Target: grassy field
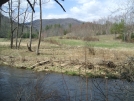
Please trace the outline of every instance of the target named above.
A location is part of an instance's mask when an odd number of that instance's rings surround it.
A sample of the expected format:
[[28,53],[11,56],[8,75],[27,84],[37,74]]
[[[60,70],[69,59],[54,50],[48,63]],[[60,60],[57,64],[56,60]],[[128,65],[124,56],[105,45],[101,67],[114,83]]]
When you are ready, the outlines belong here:
[[45,39],[42,39],[41,45],[40,48],[40,55],[36,55],[37,40],[35,38],[32,43],[32,48],[33,52],[29,52],[27,48],[27,45],[28,39],[26,39],[22,40],[21,46],[19,50],[14,49],[10,49],[10,41],[6,39],[0,39],[0,60],[1,64],[4,64],[9,65],[15,67],[30,69],[32,69],[36,71],[48,71],[63,72],[67,74],[78,75],[85,75],[99,77],[106,77],[104,76],[113,77],[119,77],[120,75],[119,71],[123,66],[125,62],[129,57],[133,57],[134,55],[134,50],[133,52],[134,47],[133,43],[127,43],[123,42],[120,40],[115,40],[113,35],[103,35],[99,36],[95,36],[100,40],[98,41],[87,42],[85,41],[79,40],[65,39],[61,39],[58,37],[53,37]]
[[134,48],[134,44],[132,43],[127,43],[120,40],[116,40],[114,39],[114,35],[99,35],[101,36],[96,36],[94,37],[99,39],[99,41],[93,41],[87,42],[82,40],[78,40],[66,39],[59,39],[59,37],[49,38],[47,39],[52,39],[57,41],[62,44],[72,46],[83,46],[87,45],[85,46],[89,45],[90,47],[90,45],[95,47],[108,48]]

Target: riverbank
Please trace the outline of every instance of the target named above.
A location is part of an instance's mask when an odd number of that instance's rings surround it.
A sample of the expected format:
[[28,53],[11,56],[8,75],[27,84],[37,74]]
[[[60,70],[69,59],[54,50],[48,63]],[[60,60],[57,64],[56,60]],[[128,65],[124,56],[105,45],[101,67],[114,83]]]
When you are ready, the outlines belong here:
[[30,70],[23,70],[21,69],[11,68],[7,66],[0,66],[0,101],[15,101],[16,99],[20,99],[23,101],[36,101],[41,98],[41,101],[44,101],[44,99],[47,101],[56,101],[54,100],[61,101],[86,101],[86,98],[91,99],[97,101],[103,100],[104,101],[106,98],[111,101],[133,101],[134,89],[134,83],[132,82],[127,82],[126,80],[112,79],[93,78],[89,78],[77,76],[73,76],[57,73],[38,72],[34,72]]
[[120,47],[116,48],[100,47],[94,46],[89,43],[85,42],[85,45],[79,46],[78,45],[74,46],[69,45],[65,45],[56,40],[51,40],[44,41],[46,40],[42,40],[42,42],[40,50],[40,55],[36,55],[36,43],[38,42],[34,41],[32,44],[32,50],[33,52],[28,51],[27,46],[27,40],[26,40],[22,43],[20,48],[19,50],[15,49],[10,49],[9,47],[10,43],[7,39],[5,43],[2,41],[0,44],[0,64],[2,64],[23,69],[30,69],[38,72],[43,71],[50,71],[72,75],[79,75],[91,77],[113,78],[124,78],[129,79],[133,81],[132,79],[134,68],[133,63],[134,65],[133,58],[134,55],[133,48],[129,48],[123,47],[125,48]]
[[[71,49],[73,48],[67,49],[68,50],[62,48],[62,52],[58,49],[60,52],[57,54],[55,53],[56,51],[49,56],[43,55],[46,53],[42,53],[38,56],[36,56],[34,52],[30,52],[26,50],[22,49],[20,50],[12,49],[8,49],[8,53],[10,50],[10,53],[3,55],[0,56],[0,64],[7,65],[12,66],[10,67],[15,67],[23,69],[28,69],[33,70],[38,72],[43,71],[50,71],[54,72],[63,73],[71,75],[78,75],[90,77],[94,77],[99,78],[97,77],[106,78],[126,78],[126,77],[131,74],[128,72],[127,74],[126,71],[130,71],[129,69],[131,68],[130,63],[133,63],[131,59],[124,56],[124,57],[118,54],[118,56],[113,54],[116,54],[117,50],[110,49],[94,48],[95,54],[96,55],[90,54],[89,53],[87,48],[86,50],[82,47],[74,47],[76,48]],[[121,50],[117,52],[121,54],[125,53],[125,50]],[[53,49],[49,49],[49,52],[54,52],[53,51]],[[100,55],[100,52],[106,53],[102,55],[103,54]],[[45,48],[44,50],[46,50],[43,52],[48,52]],[[123,75],[121,75],[125,73],[126,73],[125,76]],[[79,53],[73,53],[77,51]],[[62,54],[62,56],[59,56],[59,54]],[[108,55],[107,56],[108,53],[112,53]],[[69,53],[72,52],[72,54]],[[129,53],[131,52],[130,50]],[[66,53],[61,53],[64,52]],[[7,55],[10,54],[12,55]],[[86,56],[85,54],[86,52]]]

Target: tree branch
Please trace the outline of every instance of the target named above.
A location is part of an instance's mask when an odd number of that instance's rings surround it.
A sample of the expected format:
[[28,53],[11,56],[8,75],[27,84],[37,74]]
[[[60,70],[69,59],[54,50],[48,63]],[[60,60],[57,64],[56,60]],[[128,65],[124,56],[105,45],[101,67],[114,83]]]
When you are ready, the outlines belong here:
[[32,9],[34,13],[35,13],[35,12],[34,8],[29,0],[27,0],[27,1]]
[[[62,5],[60,4],[58,0],[53,0],[60,5],[62,9],[66,12],[66,11]],[[63,1],[65,0],[61,0]]]

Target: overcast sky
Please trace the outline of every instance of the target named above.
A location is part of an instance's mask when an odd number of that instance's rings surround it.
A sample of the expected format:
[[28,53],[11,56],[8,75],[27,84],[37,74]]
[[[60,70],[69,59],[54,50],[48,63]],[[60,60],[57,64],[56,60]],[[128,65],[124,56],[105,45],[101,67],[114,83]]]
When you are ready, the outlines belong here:
[[[120,6],[124,5],[126,0],[63,0],[65,1],[59,0],[59,1],[63,6],[65,8],[66,12],[64,12],[60,6],[53,0],[44,0],[46,1],[50,1],[47,3],[43,4],[43,19],[60,18],[75,18],[79,20],[86,21],[91,21],[98,20],[102,18],[108,17],[113,11],[117,11],[117,10]],[[35,12],[34,16],[35,15],[34,19],[39,19],[39,8],[38,4],[35,8]],[[26,5],[26,0],[21,0],[22,2],[21,7],[25,7],[27,4]]]

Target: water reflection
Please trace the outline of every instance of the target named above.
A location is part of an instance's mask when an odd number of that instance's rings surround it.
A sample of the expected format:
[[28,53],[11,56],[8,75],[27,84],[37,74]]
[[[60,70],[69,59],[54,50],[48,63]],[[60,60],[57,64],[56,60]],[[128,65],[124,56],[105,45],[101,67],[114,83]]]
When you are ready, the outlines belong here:
[[61,74],[53,73],[48,73],[42,72],[38,73],[31,71],[27,70],[23,70],[9,67],[1,66],[0,69],[0,101],[132,101],[134,98],[134,86],[133,82],[128,82],[124,80],[119,80],[97,79],[89,79],[76,76],[70,76]]

